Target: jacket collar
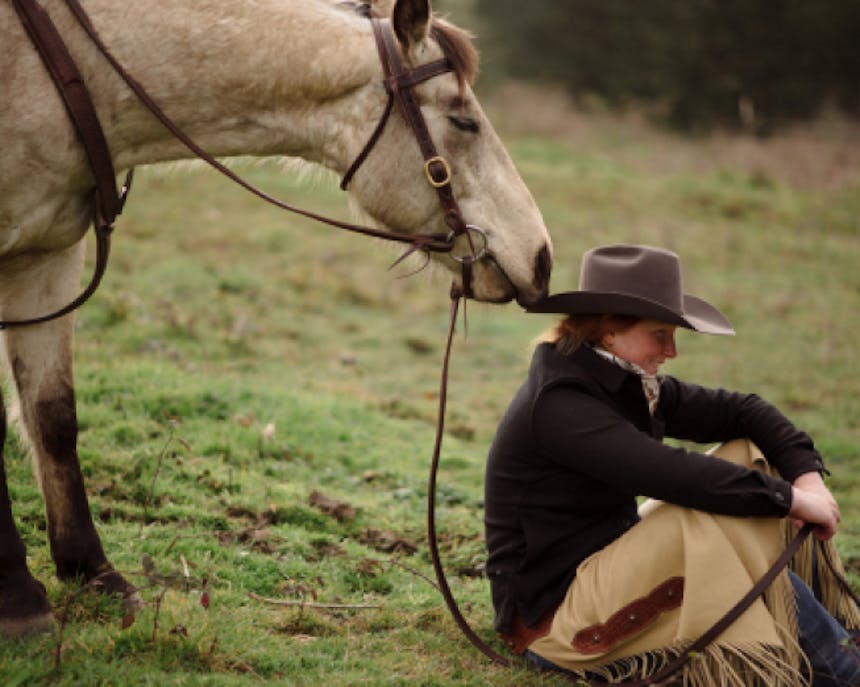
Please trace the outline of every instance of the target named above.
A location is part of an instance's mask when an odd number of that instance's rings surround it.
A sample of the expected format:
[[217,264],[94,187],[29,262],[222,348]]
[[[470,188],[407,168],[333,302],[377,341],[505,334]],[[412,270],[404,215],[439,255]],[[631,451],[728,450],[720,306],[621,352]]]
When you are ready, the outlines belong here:
[[634,375],[600,356],[587,345],[581,345],[570,355],[566,356],[557,352],[551,343],[542,343],[536,349],[532,364],[531,374],[540,388],[567,379],[592,379],[611,392],[617,392],[628,377]]

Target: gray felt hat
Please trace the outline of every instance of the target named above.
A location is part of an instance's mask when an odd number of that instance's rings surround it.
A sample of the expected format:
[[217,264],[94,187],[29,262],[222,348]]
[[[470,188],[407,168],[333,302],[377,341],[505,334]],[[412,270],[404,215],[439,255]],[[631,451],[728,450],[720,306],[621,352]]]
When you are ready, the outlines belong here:
[[591,249],[583,255],[579,290],[554,294],[526,309],[533,313],[584,314],[607,314],[628,315],[657,320],[705,333],[725,335],[734,335],[734,330],[727,319],[718,309],[701,299],[684,293],[679,258],[674,252],[654,247],[635,245],[609,245]]

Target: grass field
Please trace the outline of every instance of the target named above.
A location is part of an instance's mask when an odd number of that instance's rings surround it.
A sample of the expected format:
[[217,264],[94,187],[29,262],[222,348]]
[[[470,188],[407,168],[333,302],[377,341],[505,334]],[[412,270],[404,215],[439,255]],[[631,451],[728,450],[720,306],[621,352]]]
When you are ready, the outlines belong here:
[[[140,586],[148,606],[124,629],[121,609],[55,580],[47,546],[43,509],[27,458],[14,436],[7,441],[6,458],[15,512],[35,573],[45,582],[60,621],[55,635],[0,644],[0,673],[4,685],[548,685],[565,683],[493,667],[460,636],[432,582],[424,531],[426,487],[447,308],[448,278],[439,271],[401,280],[385,270],[396,250],[279,213],[200,167],[142,170],[117,230],[111,267],[98,295],[79,312],[76,349],[80,450],[95,519],[111,560]],[[860,331],[860,165],[855,136],[841,124],[824,123],[765,141],[719,135],[694,141],[679,139],[633,120],[588,117],[551,105],[531,119],[507,105],[494,111],[509,149],[543,211],[555,243],[554,290],[575,287],[581,252],[600,243],[624,241],[663,245],[679,252],[688,270],[687,288],[724,308],[739,333],[734,339],[679,334],[680,356],[666,371],[703,383],[759,392],[813,434],[833,473],[829,483],[842,504],[844,529],[838,546],[854,571],[860,571],[860,405],[857,342]],[[482,576],[482,464],[498,418],[525,372],[532,342],[553,320],[522,313],[517,306],[469,305],[468,336],[455,341],[438,519],[442,548],[454,592],[479,633],[493,641],[488,586]],[[311,185],[269,163],[242,165],[254,182],[303,207],[347,218],[346,201],[329,177]],[[320,609],[312,603],[372,607]]]

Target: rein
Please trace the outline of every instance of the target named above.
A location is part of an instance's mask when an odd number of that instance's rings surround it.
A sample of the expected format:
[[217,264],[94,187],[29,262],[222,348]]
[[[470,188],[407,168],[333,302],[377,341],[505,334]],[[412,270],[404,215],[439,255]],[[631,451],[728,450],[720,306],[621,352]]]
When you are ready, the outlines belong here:
[[[383,72],[388,101],[381,118],[369,140],[343,178],[341,188],[345,189],[380,137],[394,104],[411,128],[424,158],[424,175],[437,194],[444,213],[447,232],[436,234],[410,234],[374,228],[338,220],[295,207],[277,199],[246,181],[204,150],[170,119],[114,56],[102,40],[78,0],[65,0],[67,7],[93,44],[141,102],[169,132],[199,158],[248,191],[278,208],[342,229],[385,240],[409,244],[407,251],[397,262],[417,251],[447,253],[460,264],[465,296],[472,296],[472,264],[487,253],[487,236],[482,229],[466,223],[454,196],[449,163],[438,154],[412,90],[415,85],[454,69],[446,57],[412,69],[406,68],[399,54],[397,42],[387,21],[371,18]],[[70,53],[50,17],[36,0],[12,0],[19,17],[55,84],[85,152],[96,183],[93,199],[93,224],[97,239],[96,265],[90,283],[74,301],[50,314],[22,320],[0,321],[0,329],[41,323],[61,317],[82,305],[96,290],[106,269],[114,220],[121,213],[131,183],[133,170],[129,171],[121,191],[115,189],[115,173],[109,149],[91,97]],[[460,255],[454,252],[456,238],[466,236],[468,250]]]

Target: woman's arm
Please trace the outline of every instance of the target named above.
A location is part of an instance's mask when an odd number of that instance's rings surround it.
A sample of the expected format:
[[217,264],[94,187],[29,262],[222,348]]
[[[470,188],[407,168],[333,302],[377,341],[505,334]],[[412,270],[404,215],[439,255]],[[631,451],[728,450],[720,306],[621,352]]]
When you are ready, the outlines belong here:
[[565,387],[557,387],[544,393],[538,401],[532,419],[532,429],[535,445],[547,462],[593,479],[596,492],[604,499],[611,497],[617,499],[642,495],[709,512],[740,516],[787,516],[792,498],[790,483],[718,458],[679,447],[666,445],[641,431],[609,405],[585,392]]
[[771,465],[779,470],[780,475],[790,483],[803,474],[824,469],[823,462],[809,435],[799,429],[777,408],[757,395],[729,391],[724,389],[710,389],[666,376],[661,387],[661,409],[665,414],[667,436],[703,443],[741,438],[748,438],[756,444]]

